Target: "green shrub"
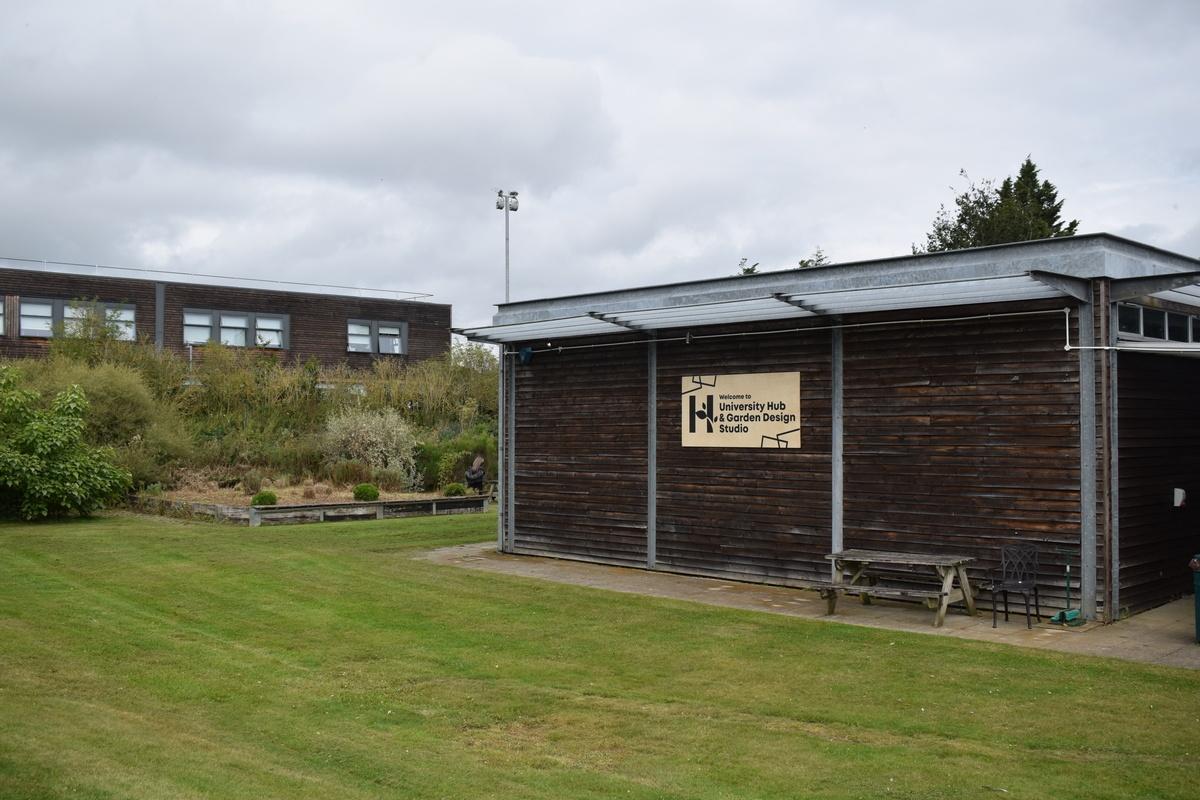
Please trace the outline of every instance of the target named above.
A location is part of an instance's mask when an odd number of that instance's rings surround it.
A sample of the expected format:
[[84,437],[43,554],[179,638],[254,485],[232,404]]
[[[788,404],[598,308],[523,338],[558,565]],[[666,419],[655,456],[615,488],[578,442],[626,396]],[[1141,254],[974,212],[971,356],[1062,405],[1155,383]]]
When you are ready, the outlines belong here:
[[257,494],[263,487],[263,483],[265,479],[262,473],[256,470],[249,470],[243,476],[241,482],[244,491],[248,494]]
[[[374,411],[359,409],[342,409],[331,416],[326,424],[326,450],[328,458],[356,461],[371,468],[398,470],[410,476],[415,476],[414,452],[417,444],[417,439],[408,423],[393,408]],[[370,480],[370,474],[360,482]]]
[[442,436],[429,438],[421,442],[416,453],[416,462],[421,484],[426,490],[434,490],[449,482],[462,481],[466,471],[477,455],[484,455],[486,473],[490,476],[496,476],[497,462],[496,436],[491,422],[483,422],[468,431],[444,432]]
[[379,500],[379,490],[375,485],[368,483],[362,483],[355,486],[353,490],[354,500],[362,502],[372,502]]
[[31,361],[23,366],[29,385],[47,398],[73,385],[81,386],[88,400],[84,440],[92,444],[113,447],[117,463],[130,472],[134,485],[169,481],[173,468],[190,460],[194,452],[191,433],[172,400],[156,398],[139,372],[132,367],[113,363],[90,364],[58,358],[43,361]]
[[278,471],[298,476],[319,474],[324,460],[324,452],[321,437],[317,435],[307,434],[296,436],[278,444],[266,446],[262,453],[262,460],[268,466]]
[[278,500],[276,493],[269,490],[263,490],[255,494],[251,500],[251,504],[255,506],[272,506],[277,504]]
[[438,481],[438,486],[444,486],[454,482],[460,482],[464,479],[466,470],[474,460],[474,454],[467,450],[446,450],[442,454],[439,464]]
[[36,392],[18,387],[16,374],[9,368],[0,366],[0,515],[19,516],[26,520],[72,513],[85,514],[119,498],[132,486],[129,473],[114,463],[114,453],[108,448],[97,448],[86,444],[83,437],[88,404],[84,391],[75,385],[56,395],[48,409],[39,408],[39,397]]
[[466,496],[466,487],[461,483],[454,482],[449,484],[444,487],[443,492],[444,496],[451,497]]
[[373,482],[381,489],[392,492],[398,492],[409,491],[414,488],[412,476],[400,470],[384,469],[379,469],[374,471],[372,478]]
[[372,480],[372,472],[370,467],[357,461],[343,460],[334,463],[328,470],[328,476],[331,482],[336,485],[354,485]]

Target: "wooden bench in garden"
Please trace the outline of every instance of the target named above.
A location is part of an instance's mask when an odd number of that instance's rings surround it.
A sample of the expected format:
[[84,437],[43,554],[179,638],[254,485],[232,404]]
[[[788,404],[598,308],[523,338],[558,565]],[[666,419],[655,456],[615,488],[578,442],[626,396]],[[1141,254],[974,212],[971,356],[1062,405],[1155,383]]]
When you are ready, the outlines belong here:
[[[828,603],[829,613],[835,613],[837,594],[859,595],[864,604],[869,604],[872,597],[900,599],[920,599],[936,612],[934,626],[941,627],[950,603],[963,602],[969,615],[976,613],[973,593],[966,572],[966,565],[975,560],[969,557],[947,554],[913,553],[852,549],[829,554],[825,557],[833,563],[832,581],[828,590],[821,590]],[[939,589],[880,586],[871,568],[891,566],[932,568],[941,584]],[[844,581],[847,571],[851,574],[849,582]]]

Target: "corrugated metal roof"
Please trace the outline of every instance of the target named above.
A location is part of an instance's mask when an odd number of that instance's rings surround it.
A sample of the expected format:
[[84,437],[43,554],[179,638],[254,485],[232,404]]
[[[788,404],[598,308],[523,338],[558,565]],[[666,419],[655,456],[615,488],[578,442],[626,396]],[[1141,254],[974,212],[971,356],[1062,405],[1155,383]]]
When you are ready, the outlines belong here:
[[1065,296],[1063,292],[1027,274],[1012,276],[984,277],[944,281],[920,282],[793,294],[780,294],[718,302],[684,303],[661,308],[621,310],[609,308],[604,311],[562,318],[456,330],[474,340],[502,343],[584,337],[597,335],[780,320],[792,320],[817,317],[921,308],[1036,300]]

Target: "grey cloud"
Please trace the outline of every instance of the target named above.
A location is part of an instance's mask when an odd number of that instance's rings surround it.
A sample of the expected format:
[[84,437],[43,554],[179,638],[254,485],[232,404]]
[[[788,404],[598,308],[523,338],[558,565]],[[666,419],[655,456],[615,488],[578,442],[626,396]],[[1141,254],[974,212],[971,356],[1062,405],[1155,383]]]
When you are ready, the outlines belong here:
[[960,167],[976,178],[1003,177],[1030,152],[1087,230],[1129,231],[1153,244],[1200,252],[1200,166],[1192,132],[1200,121],[1191,75],[1200,74],[1200,14],[1193,3],[1023,2],[985,6],[953,3],[785,3],[501,4],[465,1],[398,8],[395,4],[5,3],[0,22],[0,254],[149,266],[434,291],[463,324],[485,321],[503,292],[503,218],[491,206],[496,187],[522,191],[522,209],[512,218],[514,298],[731,274],[743,255],[767,268],[788,267],[819,244],[838,261],[902,253],[922,237],[940,202],[950,203]]

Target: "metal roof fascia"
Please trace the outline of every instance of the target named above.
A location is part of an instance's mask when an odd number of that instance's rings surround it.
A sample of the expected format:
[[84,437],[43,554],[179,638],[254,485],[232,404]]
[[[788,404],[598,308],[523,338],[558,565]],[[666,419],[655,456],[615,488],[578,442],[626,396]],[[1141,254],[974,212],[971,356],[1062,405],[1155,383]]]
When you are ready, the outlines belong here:
[[731,314],[723,316],[703,317],[675,317],[662,319],[652,318],[646,321],[647,327],[652,328],[669,328],[691,326],[707,326],[764,321],[812,319],[816,315],[799,313],[788,313],[781,307],[780,313],[759,312],[755,313]]
[[[590,304],[593,310],[617,311],[652,303],[662,304],[665,298],[685,300],[699,294],[712,295],[730,291],[743,291],[742,286],[750,283],[759,293],[774,291],[797,295],[803,290],[795,284],[813,282],[818,284],[868,282],[877,277],[916,279],[967,273],[983,277],[1024,274],[1036,270],[1083,278],[1110,275],[1109,256],[1116,254],[1139,261],[1144,275],[1163,268],[1174,273],[1200,265],[1200,260],[1103,232],[1074,236],[934,253],[891,257],[833,264],[827,266],[766,272],[749,276],[732,276],[514,302],[499,306],[496,319],[525,317]],[[680,298],[672,292],[688,292]]]

